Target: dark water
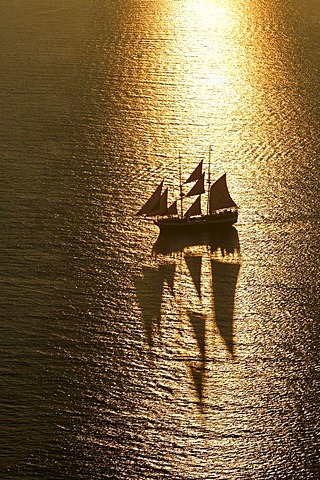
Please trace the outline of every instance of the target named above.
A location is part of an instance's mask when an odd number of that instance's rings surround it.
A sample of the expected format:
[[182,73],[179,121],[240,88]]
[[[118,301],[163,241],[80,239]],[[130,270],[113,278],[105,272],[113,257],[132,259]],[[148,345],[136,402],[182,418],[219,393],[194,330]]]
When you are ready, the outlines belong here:
[[[319,478],[319,239],[320,5],[317,0],[127,0],[29,0],[2,0],[0,4],[0,130],[1,382],[0,477],[4,479],[314,479]],[[209,145],[213,146],[211,172],[214,179],[226,171],[232,197],[241,206],[238,227],[227,234],[174,240],[158,239],[157,228],[133,216],[163,177],[171,188],[177,188],[177,155],[180,150],[186,176],[203,156],[206,160]]]

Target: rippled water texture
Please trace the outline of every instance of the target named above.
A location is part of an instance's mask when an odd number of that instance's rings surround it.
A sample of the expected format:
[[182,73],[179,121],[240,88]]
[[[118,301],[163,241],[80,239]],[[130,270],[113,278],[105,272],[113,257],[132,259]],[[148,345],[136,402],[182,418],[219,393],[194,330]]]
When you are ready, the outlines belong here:
[[[0,6],[0,165],[1,346],[0,477],[6,479],[106,479],[127,480],[290,479],[307,480],[319,478],[319,351],[319,192],[320,6],[316,0],[67,0],[2,0]],[[231,195],[240,207],[239,223],[226,233],[179,238],[158,238],[157,227],[134,216],[163,177],[172,201],[178,190],[178,155],[180,151],[184,180],[203,157],[206,166],[210,144],[212,148],[211,178],[215,179],[226,172]]]

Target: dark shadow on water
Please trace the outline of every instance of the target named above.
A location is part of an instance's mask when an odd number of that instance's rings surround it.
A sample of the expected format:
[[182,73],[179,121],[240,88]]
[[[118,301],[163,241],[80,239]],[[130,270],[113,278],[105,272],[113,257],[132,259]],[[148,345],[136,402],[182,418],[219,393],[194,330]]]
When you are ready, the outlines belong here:
[[215,314],[215,319],[220,335],[224,341],[229,352],[234,356],[234,340],[233,336],[234,318],[234,303],[235,293],[240,266],[240,263],[234,263],[220,262],[215,260],[211,260],[211,268],[213,280],[213,299]]
[[168,255],[184,251],[185,248],[196,246],[207,245],[213,253],[214,252],[220,250],[223,255],[240,253],[240,244],[237,230],[231,226],[215,230],[206,232],[172,235],[159,234],[158,238],[153,246],[153,253],[156,255],[160,254],[164,255]]
[[166,280],[172,292],[173,288],[173,285],[175,269],[175,264],[161,264],[158,268],[144,267],[142,270],[142,277],[135,277],[135,285],[139,304],[141,311],[148,344],[152,348],[154,341],[154,336],[159,333],[161,317],[161,307],[164,283]]
[[[160,234],[153,246],[152,252],[157,260],[154,267],[143,267],[141,276],[135,278],[135,283],[138,301],[141,311],[148,346],[152,350],[156,336],[160,334],[161,326],[161,308],[165,282],[171,295],[176,298],[174,304],[178,306],[175,314],[191,325],[198,351],[197,358],[186,360],[189,369],[198,401],[201,406],[204,401],[204,384],[207,358],[206,351],[206,345],[207,315],[196,308],[185,308],[179,300],[183,299],[188,301],[187,293],[183,291],[183,283],[179,282],[179,273],[183,267],[192,280],[200,304],[202,304],[201,288],[202,274],[202,263],[204,256],[208,257],[211,270],[211,277],[210,281],[212,298],[212,314],[219,334],[229,354],[233,357],[235,353],[233,333],[234,327],[234,303],[236,287],[240,268],[240,245],[237,230],[231,226],[220,230],[196,234],[170,235]],[[192,255],[192,247],[204,247],[201,254]]]

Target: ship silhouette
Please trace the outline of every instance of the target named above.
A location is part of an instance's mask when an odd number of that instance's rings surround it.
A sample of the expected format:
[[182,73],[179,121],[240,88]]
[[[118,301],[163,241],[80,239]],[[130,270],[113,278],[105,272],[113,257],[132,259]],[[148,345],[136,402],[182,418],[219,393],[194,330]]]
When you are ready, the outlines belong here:
[[[163,189],[164,181],[161,181],[152,194],[141,208],[136,215],[151,219],[159,228],[161,233],[170,234],[174,235],[189,232],[194,232],[198,233],[204,230],[218,230],[236,223],[238,218],[238,207],[230,195],[227,184],[226,175],[225,173],[213,183],[211,181],[211,175],[210,171],[212,146],[210,146],[209,150],[207,174],[207,181],[205,181],[206,172],[203,171],[203,161],[202,159],[184,183],[182,179],[181,155],[179,153],[179,199],[168,205],[168,188]],[[184,200],[188,198],[197,197],[185,212],[184,205]],[[184,185],[192,183],[194,185],[184,194]],[[203,213],[203,200],[206,200],[206,213]],[[207,182],[207,192],[205,185]]]

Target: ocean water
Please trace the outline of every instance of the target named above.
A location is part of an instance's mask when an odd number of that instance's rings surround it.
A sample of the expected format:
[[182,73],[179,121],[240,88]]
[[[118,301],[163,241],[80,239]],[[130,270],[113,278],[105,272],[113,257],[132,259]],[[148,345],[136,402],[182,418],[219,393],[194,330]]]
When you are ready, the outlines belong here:
[[[4,479],[157,479],[162,480],[319,479],[319,241],[320,3],[316,0],[67,0],[1,0],[0,5],[0,154],[1,176],[0,203],[0,316],[1,322],[0,477]],[[184,180],[202,158],[206,168],[211,145],[211,180],[226,172],[231,195],[240,207],[239,222],[229,232],[170,238],[159,237],[156,225],[134,216],[163,178],[172,201],[178,190],[180,153]]]

